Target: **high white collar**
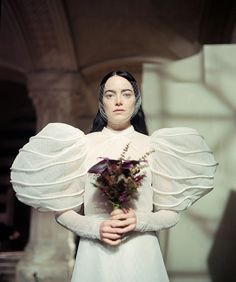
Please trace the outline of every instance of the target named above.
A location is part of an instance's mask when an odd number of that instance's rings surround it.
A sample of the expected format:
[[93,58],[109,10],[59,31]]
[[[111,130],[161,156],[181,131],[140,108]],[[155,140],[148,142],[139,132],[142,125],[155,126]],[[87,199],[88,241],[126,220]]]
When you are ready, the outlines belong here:
[[127,128],[123,130],[115,130],[110,128],[104,127],[102,131],[104,133],[110,135],[127,135],[133,133],[135,131],[133,126],[132,125]]

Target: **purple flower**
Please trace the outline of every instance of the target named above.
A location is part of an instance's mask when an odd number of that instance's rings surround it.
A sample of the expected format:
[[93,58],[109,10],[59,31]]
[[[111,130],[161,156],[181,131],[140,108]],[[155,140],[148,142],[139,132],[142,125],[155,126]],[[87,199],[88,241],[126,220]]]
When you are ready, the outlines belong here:
[[109,168],[109,166],[117,163],[117,160],[113,160],[108,158],[102,158],[104,159],[93,166],[87,171],[90,173],[92,173],[99,174],[103,172],[107,169]]
[[143,180],[146,176],[145,172],[142,171],[145,165],[143,163],[147,163],[146,158],[150,153],[146,153],[140,160],[124,160],[125,155],[129,147],[129,143],[123,150],[122,154],[120,159],[116,160],[107,158],[104,158],[99,162],[93,166],[88,170],[89,173],[93,173],[98,175],[96,181],[93,185],[100,190],[102,194],[112,205],[113,209],[118,208],[122,208],[122,205],[127,202],[132,198],[136,198],[137,196],[138,189],[141,185]]

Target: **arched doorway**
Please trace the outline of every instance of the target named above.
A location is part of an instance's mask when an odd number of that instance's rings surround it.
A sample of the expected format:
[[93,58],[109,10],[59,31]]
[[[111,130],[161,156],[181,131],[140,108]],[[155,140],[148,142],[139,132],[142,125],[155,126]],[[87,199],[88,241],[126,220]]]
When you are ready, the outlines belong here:
[[[1,271],[0,280],[5,281],[4,279],[11,276],[11,268],[13,270],[16,261],[18,260],[19,254],[24,248],[28,240],[30,227],[30,207],[27,206],[18,201],[12,188],[10,181],[10,168],[13,161],[19,150],[35,132],[36,124],[36,118],[34,108],[29,97],[28,98],[26,84],[23,82],[17,81],[12,81],[8,78],[0,78],[0,101],[0,159],[0,221],[1,227],[0,254],[1,252],[0,267]],[[13,233],[15,229],[18,233]],[[12,236],[12,234],[17,234],[16,236]]]

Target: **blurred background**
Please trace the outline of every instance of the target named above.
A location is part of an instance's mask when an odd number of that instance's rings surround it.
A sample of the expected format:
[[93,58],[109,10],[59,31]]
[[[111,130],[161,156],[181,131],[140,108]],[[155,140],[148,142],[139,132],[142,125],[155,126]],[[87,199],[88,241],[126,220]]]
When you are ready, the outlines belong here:
[[217,173],[215,190],[182,214],[180,223],[170,231],[161,232],[160,240],[164,258],[171,282],[236,282],[235,258],[236,250],[236,178],[235,174],[236,160],[235,150],[236,146],[236,1],[192,0],[144,0],[39,0],[2,0],[1,7],[0,55],[0,193],[0,282],[51,281],[64,282],[69,280],[74,260],[75,247],[73,235],[55,223],[53,216],[49,213],[39,213],[18,202],[11,187],[9,176],[9,169],[18,151],[28,140],[33,135],[49,122],[66,122],[87,132],[97,110],[98,83],[104,75],[113,70],[127,70],[135,76],[142,90],[143,104],[150,133],[161,127],[186,126],[196,128],[205,138],[220,164]]

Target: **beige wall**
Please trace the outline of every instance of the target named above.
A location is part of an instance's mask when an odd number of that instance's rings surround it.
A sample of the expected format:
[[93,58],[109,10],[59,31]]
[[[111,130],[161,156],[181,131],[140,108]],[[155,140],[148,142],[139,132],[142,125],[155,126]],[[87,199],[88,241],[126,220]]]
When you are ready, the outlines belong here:
[[143,68],[143,81],[142,88],[144,109],[146,113],[150,133],[161,127],[170,127],[181,126],[194,127],[205,137],[206,141],[215,154],[217,160],[220,164],[217,171],[215,189],[188,210],[182,213],[182,218],[179,224],[170,231],[168,243],[165,239],[168,234],[161,234],[163,248],[166,255],[166,263],[172,282],[210,282],[207,261],[228,200],[231,189],[236,189],[236,178],[235,174],[236,160],[235,150],[236,146],[236,130],[235,125],[236,103],[236,97],[235,93],[236,83],[234,75],[236,71],[236,45],[211,45],[203,47],[200,53],[192,57],[174,62],[168,62],[157,65],[145,64]]

